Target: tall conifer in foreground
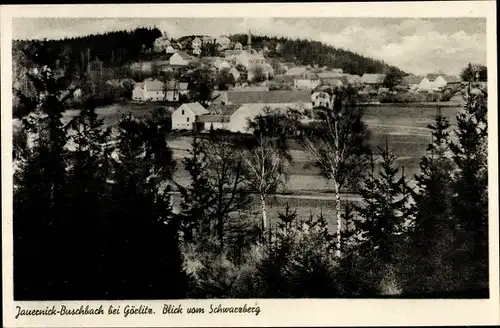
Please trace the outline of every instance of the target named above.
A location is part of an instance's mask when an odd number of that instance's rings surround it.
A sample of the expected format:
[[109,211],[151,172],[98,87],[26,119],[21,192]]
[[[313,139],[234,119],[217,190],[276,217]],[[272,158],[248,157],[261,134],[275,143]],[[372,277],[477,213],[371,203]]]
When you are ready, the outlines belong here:
[[454,272],[450,256],[453,251],[454,222],[451,210],[451,201],[453,196],[452,185],[452,178],[450,174],[453,170],[453,164],[449,154],[448,146],[450,123],[442,114],[440,108],[433,123],[427,125],[431,132],[432,141],[428,146],[426,155],[421,160],[420,165],[421,173],[416,176],[417,190],[413,195],[415,215],[415,226],[410,235],[409,248],[404,263],[409,278],[405,285],[405,291],[411,293],[434,293],[454,289],[453,285],[457,280],[453,278]]
[[454,140],[450,140],[450,147],[454,164],[456,168],[453,175],[453,190],[455,194],[452,202],[453,214],[457,221],[456,228],[455,249],[458,250],[454,259],[457,270],[462,271],[462,290],[485,290],[488,285],[488,171],[487,158],[487,93],[483,90],[472,91],[470,85],[464,96],[465,105],[462,112],[457,115],[457,126]]

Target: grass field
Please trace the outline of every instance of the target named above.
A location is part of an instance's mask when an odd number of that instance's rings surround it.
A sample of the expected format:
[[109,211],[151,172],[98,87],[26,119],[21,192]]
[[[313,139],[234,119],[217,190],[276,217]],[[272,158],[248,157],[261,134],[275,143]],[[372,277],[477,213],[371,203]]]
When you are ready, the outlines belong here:
[[[430,132],[426,127],[433,119],[437,112],[435,104],[417,105],[397,105],[391,106],[385,103],[384,106],[366,106],[364,119],[371,131],[370,144],[376,154],[378,147],[384,147],[386,138],[390,147],[398,157],[397,164],[405,167],[405,176],[411,180],[419,171],[419,163],[430,141]],[[332,199],[320,199],[320,195],[331,194],[333,189],[331,184],[319,175],[319,170],[311,164],[311,155],[303,150],[301,146],[294,141],[290,142],[293,161],[290,179],[286,185],[280,192],[299,196],[308,194],[308,198],[293,198],[271,197],[268,202],[268,215],[271,221],[277,218],[278,211],[284,211],[287,203],[296,210],[299,217],[307,218],[310,214],[317,215],[321,212],[328,218],[332,228],[335,226],[334,204]],[[97,112],[107,125],[116,125],[122,115],[130,113],[137,117],[143,117],[148,115],[149,111],[160,105],[153,103],[131,103],[125,106],[115,105],[100,108]],[[190,183],[189,175],[183,168],[182,159],[187,156],[191,146],[192,136],[181,136],[168,140],[169,147],[173,149],[175,159],[177,163],[177,169],[174,178],[178,184],[186,185]],[[452,107],[448,106],[441,108],[441,112],[454,124],[459,107]],[[257,201],[248,212],[255,218],[260,217],[260,209]],[[173,202],[178,204],[180,200],[177,195]]]

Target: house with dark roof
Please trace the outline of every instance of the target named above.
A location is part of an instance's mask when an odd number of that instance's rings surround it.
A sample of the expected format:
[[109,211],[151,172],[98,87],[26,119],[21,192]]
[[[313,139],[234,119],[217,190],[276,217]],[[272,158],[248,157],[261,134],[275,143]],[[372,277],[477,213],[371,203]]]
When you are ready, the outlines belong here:
[[209,114],[201,115],[196,117],[197,131],[207,131],[220,129],[224,130],[228,130],[228,124],[230,123],[231,117],[241,106],[236,104],[228,105],[213,105],[208,108]]
[[165,101],[165,84],[158,80],[148,79],[143,82],[136,83],[132,92],[132,99],[138,101]]

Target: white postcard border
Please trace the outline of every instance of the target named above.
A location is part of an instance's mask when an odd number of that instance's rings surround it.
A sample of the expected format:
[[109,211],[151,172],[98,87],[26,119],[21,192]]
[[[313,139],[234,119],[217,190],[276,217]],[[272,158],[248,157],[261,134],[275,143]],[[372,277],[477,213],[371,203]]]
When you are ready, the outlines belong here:
[[[2,179],[3,301],[4,327],[17,327],[120,326],[124,327],[149,326],[304,326],[337,325],[343,326],[366,325],[472,325],[499,323],[498,262],[499,257],[498,240],[498,132],[497,121],[496,4],[492,1],[459,1],[455,2],[369,3],[262,4],[170,5],[89,5],[1,6],[1,82]],[[487,32],[489,87],[489,152],[490,278],[490,300],[401,300],[389,299],[365,300],[355,299],[311,300],[262,300],[235,300],[121,301],[13,302],[12,273],[12,176],[11,165],[12,161],[11,88],[12,79],[11,62],[12,17],[206,17],[260,17],[487,17]],[[27,308],[42,308],[62,305],[69,307],[84,305],[103,305],[106,311],[109,306],[147,305],[155,309],[156,315],[114,316],[26,316],[15,319],[17,305]],[[214,305],[228,305],[260,306],[260,315],[247,314],[161,315],[162,304],[182,304],[183,308]]]

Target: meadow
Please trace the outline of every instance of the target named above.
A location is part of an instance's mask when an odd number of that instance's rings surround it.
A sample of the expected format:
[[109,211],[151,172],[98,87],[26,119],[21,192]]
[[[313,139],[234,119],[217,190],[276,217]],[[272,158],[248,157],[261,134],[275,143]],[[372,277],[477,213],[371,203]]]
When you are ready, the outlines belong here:
[[[427,146],[430,141],[430,130],[426,127],[433,119],[437,112],[437,104],[412,105],[404,104],[391,105],[385,104],[365,107],[364,121],[368,124],[371,134],[369,142],[375,154],[378,152],[377,147],[384,147],[387,140],[389,146],[398,157],[396,164],[400,167],[404,166],[404,173],[411,186],[414,175],[419,173],[419,165],[420,159],[425,153]],[[333,185],[319,174],[319,170],[312,165],[312,158],[310,154],[303,150],[301,146],[292,140],[290,144],[293,161],[291,166],[290,177],[285,186],[280,189],[278,195],[270,197],[268,201],[268,218],[278,218],[277,212],[284,211],[287,204],[298,212],[296,216],[304,218],[322,213],[329,218],[330,224],[334,227],[334,214]],[[125,106],[119,104],[99,108],[97,112],[107,126],[115,126],[122,115],[130,113],[139,118],[147,116],[150,110],[160,105],[152,103],[134,103]],[[168,145],[173,151],[177,166],[174,181],[185,186],[191,182],[187,171],[183,169],[182,159],[188,156],[193,136],[185,135],[174,137],[168,140]],[[459,105],[453,106],[449,105],[441,106],[441,113],[449,119],[451,124],[455,124],[455,117],[459,109]],[[257,200],[245,213],[251,217],[258,218],[261,212]],[[174,208],[180,205],[180,198],[178,194],[173,197]],[[77,112],[68,112],[67,116],[73,115]],[[379,171],[379,166],[375,165],[375,170]]]

